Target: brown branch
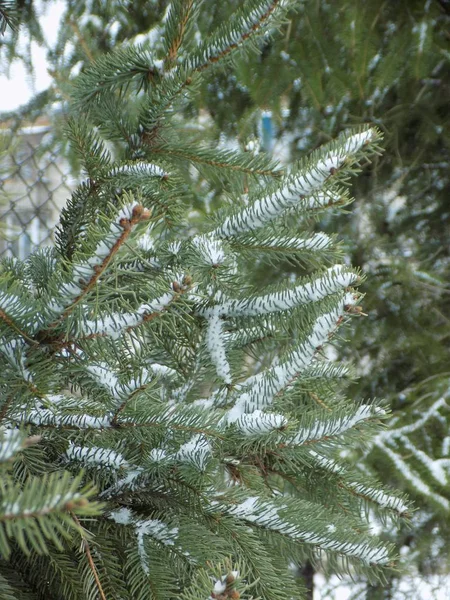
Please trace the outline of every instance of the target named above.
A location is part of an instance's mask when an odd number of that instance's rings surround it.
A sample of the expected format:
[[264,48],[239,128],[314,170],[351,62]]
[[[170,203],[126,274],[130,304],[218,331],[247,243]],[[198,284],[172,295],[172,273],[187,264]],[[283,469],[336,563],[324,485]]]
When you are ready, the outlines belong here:
[[86,55],[90,62],[94,62],[94,57],[90,49],[81,33],[81,32],[76,22],[72,20],[69,20],[68,22],[78,40]]
[[35,345],[38,343],[32,337],[28,336],[28,334],[22,330],[20,328],[8,314],[4,310],[0,309],[0,317],[9,327],[13,329],[22,337],[29,343]]
[[141,205],[136,205],[133,210],[131,219],[124,218],[119,221],[123,231],[112,247],[108,255],[103,260],[101,264],[94,267],[94,274],[81,292],[65,310],[56,321],[49,325],[48,329],[53,329],[65,318],[71,313],[74,308],[91,290],[96,284],[98,280],[108,266],[112,259],[131,234],[133,226],[143,220],[147,220],[150,216],[150,212]]
[[117,427],[117,420],[119,416],[119,415],[125,408],[128,402],[135,396],[140,392],[144,390],[148,387],[148,384],[144,384],[135,390],[123,401],[115,412],[110,422],[112,427]]
[[184,7],[184,12],[183,16],[179,19],[178,23],[178,27],[177,34],[172,41],[168,50],[168,55],[166,59],[166,66],[169,66],[174,63],[179,49],[183,40],[187,24],[191,14],[193,5],[193,0],[187,0]]
[[2,406],[0,413],[0,424],[6,416],[9,408],[11,406],[12,400],[12,396],[10,396],[10,397],[6,399]]
[[[91,555],[89,544],[85,536],[82,533],[82,542],[83,548],[86,552],[86,555],[88,560],[89,566],[94,577],[100,596],[101,600],[107,600],[106,596],[102,588],[98,573]],[[80,523],[76,515],[72,514],[73,518],[80,528],[83,532],[83,528]]]

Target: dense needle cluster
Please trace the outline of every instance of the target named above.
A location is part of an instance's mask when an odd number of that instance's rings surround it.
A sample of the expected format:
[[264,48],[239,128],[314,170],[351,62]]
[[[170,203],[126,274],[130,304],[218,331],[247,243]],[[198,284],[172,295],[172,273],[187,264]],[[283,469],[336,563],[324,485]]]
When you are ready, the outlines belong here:
[[[391,566],[391,549],[373,536],[364,512],[370,508],[381,517],[405,515],[405,501],[348,468],[339,456],[343,446],[368,434],[385,411],[371,402],[356,405],[342,394],[348,367],[325,360],[324,350],[346,318],[358,313],[358,272],[340,263],[331,238],[310,230],[315,215],[349,201],[342,185],[350,172],[376,151],[380,135],[374,128],[351,132],[283,172],[265,156],[215,149],[190,139],[176,113],[188,107],[201,71],[245,51],[278,25],[295,1],[251,0],[197,48],[192,44],[188,25],[198,9],[197,2],[175,2],[165,26],[165,56],[152,55],[148,49],[124,47],[98,61],[80,77],[74,92],[74,116],[67,126],[73,150],[78,153],[86,176],[62,212],[55,249],[40,250],[25,262],[5,261],[1,267],[0,310],[1,407],[0,578],[9,598],[183,599],[261,597],[265,600],[301,597],[291,566],[326,556],[328,567],[363,569],[369,573]],[[188,207],[195,188],[208,192],[213,171],[231,201],[209,221],[201,221]],[[253,286],[252,273],[255,260],[271,269],[289,260],[303,266],[304,276],[277,286]]]

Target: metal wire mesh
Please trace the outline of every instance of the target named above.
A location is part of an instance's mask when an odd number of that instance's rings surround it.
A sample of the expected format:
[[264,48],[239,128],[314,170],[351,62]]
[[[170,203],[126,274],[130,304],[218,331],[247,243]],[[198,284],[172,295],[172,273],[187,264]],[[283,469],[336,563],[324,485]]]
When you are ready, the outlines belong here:
[[22,128],[12,134],[5,127],[2,131],[2,151],[0,161],[0,257],[9,256],[23,259],[39,247],[52,244],[54,228],[57,222],[61,208],[65,203],[76,183],[71,175],[69,166],[55,145],[49,143],[52,134],[50,125],[36,125]]

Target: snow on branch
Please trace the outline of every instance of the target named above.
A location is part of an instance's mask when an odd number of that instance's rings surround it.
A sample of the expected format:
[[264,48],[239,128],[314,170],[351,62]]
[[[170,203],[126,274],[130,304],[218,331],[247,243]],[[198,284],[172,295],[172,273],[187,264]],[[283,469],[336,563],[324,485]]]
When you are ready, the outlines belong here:
[[100,470],[105,467],[117,470],[121,468],[127,468],[129,465],[128,461],[119,453],[110,448],[92,447],[78,446],[69,441],[69,445],[65,455],[66,460],[70,462],[75,461],[79,462],[87,466],[93,466]]
[[193,245],[197,248],[200,254],[207,264],[216,267],[222,264],[225,259],[225,252],[223,246],[223,241],[210,235],[195,236],[192,241]]
[[235,426],[246,436],[258,434],[266,434],[273,431],[282,429],[287,426],[288,421],[283,415],[271,413],[265,413],[259,410],[256,410],[252,413],[243,415],[235,422]]
[[267,31],[267,21],[283,16],[290,3],[285,0],[262,0],[253,3],[253,8],[250,12],[244,10],[235,12],[227,23],[217,28],[205,41],[201,43],[194,56],[187,58],[184,66],[188,70],[202,71],[211,65],[225,58],[249,40]]
[[106,336],[114,340],[117,339],[127,330],[142,324],[151,316],[164,311],[171,303],[175,295],[174,290],[163,294],[159,297],[148,303],[144,303],[139,306],[135,312],[123,313],[113,313],[105,315],[100,315],[94,319],[85,319],[78,324],[81,334]]
[[320,232],[307,237],[298,237],[292,238],[285,236],[279,237],[273,236],[269,236],[265,239],[246,239],[238,241],[239,246],[242,246],[246,248],[266,249],[299,251],[303,250],[316,251],[325,249],[330,247],[332,243],[332,239],[324,233]]
[[[198,310],[206,316],[211,313],[218,313],[226,317],[254,316],[292,309],[299,305],[318,301],[349,286],[357,280],[358,275],[343,265],[336,265],[328,269],[326,273],[315,280],[280,292],[276,292],[257,297],[238,300],[228,299],[223,300],[215,307]],[[349,297],[349,302],[354,304],[354,300]]]
[[408,513],[409,507],[403,500],[403,499],[386,493],[379,489],[369,487],[361,483],[350,483],[345,485],[351,488],[358,494],[373,501],[381,507],[392,510],[401,515]]
[[38,426],[63,427],[72,427],[78,429],[102,429],[111,427],[111,416],[96,417],[84,414],[75,415],[73,414],[62,414],[58,411],[47,408],[37,408],[26,410],[17,418],[17,422],[25,424],[32,424]]
[[210,355],[211,361],[215,366],[218,377],[228,384],[232,382],[230,365],[227,360],[225,349],[225,340],[223,332],[223,321],[220,317],[218,311],[211,314],[207,319],[208,325],[207,324],[206,344]]
[[109,231],[97,245],[91,256],[86,260],[74,263],[72,267],[71,280],[60,284],[58,302],[53,305],[54,312],[60,313],[68,306],[74,305],[93,287],[112,258],[129,236],[132,231],[140,221],[148,219],[150,215],[149,211],[137,202],[131,202],[121,208],[110,225]]
[[26,352],[27,346],[23,340],[14,339],[0,344],[0,353],[6,358],[9,363],[20,375],[23,380],[31,383],[33,379],[32,374],[26,366]]
[[[27,332],[22,331],[21,327],[26,327],[28,331],[34,333],[42,325],[39,312],[34,311],[30,312],[30,308],[23,304],[22,299],[15,294],[10,293],[6,291],[0,291],[0,321],[3,321],[8,327],[13,329],[23,337],[28,340]],[[34,303],[37,300],[33,299]]]
[[[340,553],[346,556],[357,558],[365,563],[386,564],[390,559],[388,550],[384,547],[371,545],[367,542],[346,542],[339,536],[335,539],[321,532],[311,531],[296,523],[287,515],[279,515],[289,507],[285,505],[276,503],[256,497],[249,497],[240,504],[229,506],[221,505],[224,511],[232,515],[261,527],[275,531],[294,539],[310,544],[314,544],[323,549]],[[331,528],[327,528],[330,534],[335,531]]]
[[0,462],[6,462],[21,450],[28,445],[26,433],[18,429],[7,429],[0,426]]
[[396,428],[392,427],[384,432],[380,433],[377,437],[378,441],[396,438],[400,436],[405,436],[416,431],[420,431],[430,419],[435,418],[441,421],[442,417],[439,412],[440,409],[450,410],[450,406],[445,397],[441,397],[431,405],[429,409],[418,419],[417,419],[412,423]]
[[442,496],[434,492],[418,473],[413,470],[403,459],[402,457],[384,444],[378,439],[376,439],[374,444],[390,458],[395,467],[414,490],[438,504],[448,512],[450,509],[450,502]]
[[148,558],[144,544],[144,537],[148,536],[159,542],[167,546],[173,546],[177,538],[179,530],[177,527],[170,528],[166,523],[158,519],[139,519],[129,508],[123,507],[110,513],[109,518],[118,524],[126,526],[131,525],[135,530],[137,538],[138,551],[143,571],[149,576],[150,570],[148,563]]
[[95,363],[87,366],[87,370],[91,373],[96,381],[107,390],[114,399],[120,402],[130,397],[134,392],[147,386],[156,376],[154,372],[144,367],[140,371],[136,376],[124,383],[120,382],[115,372],[105,363]]
[[[224,222],[212,233],[219,237],[231,237],[241,233],[254,230],[264,226],[281,215],[286,210],[296,205],[302,205],[303,198],[319,190],[331,174],[343,164],[347,157],[354,155],[365,145],[376,138],[376,132],[372,128],[368,130],[351,136],[344,141],[340,149],[329,152],[325,158],[318,158],[315,163],[308,170],[304,170],[297,174],[287,176],[279,189],[273,193],[256,200],[249,206],[243,209],[238,213],[227,217]],[[324,194],[323,203],[328,204],[329,198]],[[315,204],[319,205],[320,200],[316,197]]]
[[301,429],[292,437],[282,440],[288,446],[298,446],[310,442],[324,440],[330,437],[341,435],[359,424],[374,418],[384,415],[384,410],[378,407],[371,405],[359,405],[354,413],[345,416],[335,417],[327,414],[325,419],[318,419],[313,423]]
[[237,399],[234,405],[225,415],[225,420],[229,423],[237,421],[242,414],[251,413],[258,409],[263,409],[270,406],[275,395],[292,383],[310,364],[318,347],[322,345],[327,341],[329,336],[336,327],[344,311],[344,301],[331,312],[321,316],[316,320],[311,332],[305,341],[295,350],[291,354],[287,360],[250,377],[240,385],[245,390]]
[[137,162],[139,163],[126,164],[115,167],[109,174],[110,177],[114,177],[119,174],[132,175],[140,175],[144,174],[153,177],[166,178],[170,175],[158,165],[151,163]]
[[175,456],[175,459],[192,464],[201,471],[204,471],[207,461],[213,452],[210,444],[206,437],[200,434],[193,437],[187,442],[181,446]]

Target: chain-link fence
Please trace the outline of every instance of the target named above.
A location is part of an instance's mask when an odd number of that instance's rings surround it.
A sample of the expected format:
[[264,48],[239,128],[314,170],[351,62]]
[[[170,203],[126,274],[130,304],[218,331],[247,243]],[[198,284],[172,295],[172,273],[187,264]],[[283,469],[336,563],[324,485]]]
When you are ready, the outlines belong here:
[[0,163],[0,257],[9,256],[23,259],[40,246],[52,244],[54,228],[57,222],[61,208],[65,203],[75,185],[75,181],[70,174],[69,166],[54,145],[48,143],[52,134],[50,124],[35,124],[20,128],[12,134],[6,126],[0,129],[2,145]]

